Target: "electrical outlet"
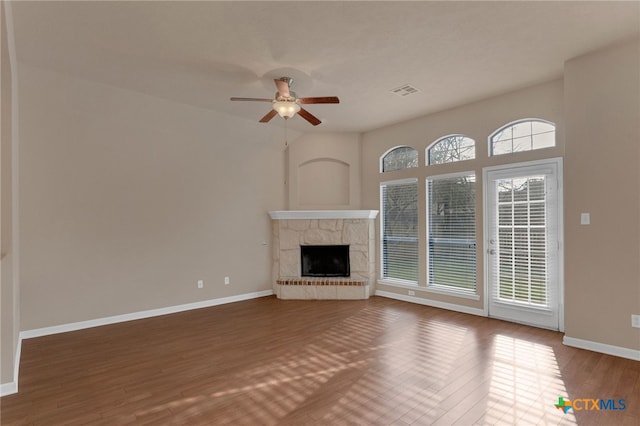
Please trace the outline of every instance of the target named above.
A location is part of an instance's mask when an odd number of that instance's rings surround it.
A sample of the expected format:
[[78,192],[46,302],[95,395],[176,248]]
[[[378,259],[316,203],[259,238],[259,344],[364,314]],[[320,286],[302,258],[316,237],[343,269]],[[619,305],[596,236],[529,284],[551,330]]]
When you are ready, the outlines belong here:
[[588,213],[581,213],[580,216],[580,221],[581,225],[590,225],[590,213],[586,212]]
[[415,291],[411,290],[408,290],[408,295],[411,296],[415,296]]
[[636,315],[632,314],[631,317],[632,327],[639,328],[640,328],[640,315]]
[[204,285],[204,281],[202,280],[198,280],[197,283],[197,287],[200,289],[202,289]]
[[224,279],[224,283],[225,285],[229,285],[230,283],[230,278],[229,276],[225,276]]

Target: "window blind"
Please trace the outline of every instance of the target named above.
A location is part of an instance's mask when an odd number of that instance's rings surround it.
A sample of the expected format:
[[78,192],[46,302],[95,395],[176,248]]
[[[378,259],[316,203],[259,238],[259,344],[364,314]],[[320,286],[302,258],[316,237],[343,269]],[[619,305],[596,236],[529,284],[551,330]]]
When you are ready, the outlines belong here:
[[427,238],[428,244],[427,256],[428,286],[442,286],[457,290],[476,291],[476,254],[475,173],[461,175],[440,177],[434,177],[427,180],[428,220]]
[[498,232],[499,263],[497,263],[498,287],[496,296],[501,300],[543,306],[548,306],[547,281],[547,219],[545,175],[534,176],[502,179],[496,181],[498,204],[497,228]]
[[417,178],[412,180],[391,182],[381,184],[381,213],[382,279],[399,280],[417,284],[418,280],[418,220],[417,197]]

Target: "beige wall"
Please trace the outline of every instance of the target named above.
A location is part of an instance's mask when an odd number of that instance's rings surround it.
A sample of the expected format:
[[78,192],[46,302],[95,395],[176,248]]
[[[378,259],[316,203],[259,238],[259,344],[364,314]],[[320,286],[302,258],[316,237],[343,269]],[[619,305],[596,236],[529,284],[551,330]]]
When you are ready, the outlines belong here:
[[[27,330],[271,289],[271,225],[267,211],[285,209],[284,160],[283,144],[274,128],[256,123],[20,64],[20,109],[21,157],[20,161],[22,330]],[[204,289],[197,289],[197,279],[205,280]],[[224,276],[230,276],[231,284],[224,286]]]
[[[563,131],[562,106],[563,84],[561,79],[518,91],[369,132],[363,135],[362,164],[363,175],[362,204],[363,209],[379,209],[379,188],[380,182],[406,178],[418,178],[418,205],[426,206],[426,178],[433,175],[456,172],[475,171],[477,184],[476,203],[476,229],[478,245],[477,252],[477,283],[480,300],[467,299],[418,290],[415,296],[444,304],[452,304],[482,310],[484,306],[484,271],[482,196],[482,168],[512,162],[521,162],[545,158],[560,157],[563,153]],[[526,118],[540,118],[557,123],[557,147],[548,149],[514,154],[507,156],[488,157],[488,137],[497,129],[513,121]],[[476,140],[476,160],[470,161],[425,167],[425,149],[437,139],[458,132]],[[380,174],[380,157],[392,148],[400,145],[408,145],[418,150],[420,166],[416,168]],[[419,223],[420,259],[426,259],[425,209],[420,209]],[[376,289],[407,296],[408,289],[379,284]],[[420,284],[424,289],[426,272],[421,261]],[[378,243],[378,276],[380,276],[380,248]]]
[[[640,329],[631,328],[631,314],[640,314],[640,48],[639,42],[635,41],[573,59],[565,64],[566,153],[565,160],[565,217],[566,251],[565,262],[566,296],[566,336],[640,350]],[[583,211],[591,214],[591,225],[580,225],[580,215]]]
[[289,185],[289,209],[294,210],[355,209],[360,209],[361,167],[360,169],[361,144],[360,135],[355,133],[315,133],[301,135],[289,147],[288,165]]

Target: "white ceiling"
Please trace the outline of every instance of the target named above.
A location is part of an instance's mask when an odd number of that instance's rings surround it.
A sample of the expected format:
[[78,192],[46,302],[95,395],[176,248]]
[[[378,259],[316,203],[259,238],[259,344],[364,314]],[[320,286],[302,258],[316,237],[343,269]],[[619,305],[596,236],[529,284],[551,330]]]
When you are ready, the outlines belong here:
[[[12,2],[18,61],[96,81],[258,121],[269,109],[268,103],[230,102],[229,97],[272,97],[276,91],[272,78],[291,76],[298,96],[340,96],[340,105],[307,105],[307,109],[324,121],[316,129],[297,116],[288,122],[291,128],[304,131],[365,131],[555,78],[561,77],[565,60],[640,34],[640,1],[567,2],[455,2],[304,2],[213,2],[158,2]],[[389,91],[408,82],[421,92],[402,98]],[[282,120],[276,116],[269,125],[282,125]]]

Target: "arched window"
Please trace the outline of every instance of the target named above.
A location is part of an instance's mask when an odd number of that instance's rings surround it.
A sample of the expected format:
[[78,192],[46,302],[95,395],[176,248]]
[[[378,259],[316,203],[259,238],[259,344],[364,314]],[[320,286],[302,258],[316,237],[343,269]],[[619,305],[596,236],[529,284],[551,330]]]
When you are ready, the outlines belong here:
[[489,149],[490,155],[498,155],[540,149],[555,146],[555,124],[541,119],[524,119],[504,126],[492,134],[489,139]]
[[388,151],[381,159],[381,172],[387,172],[417,167],[418,165],[418,152],[413,148],[406,146],[401,146]]
[[475,159],[475,141],[467,136],[457,134],[444,137],[439,139],[427,148],[427,164],[439,164]]

